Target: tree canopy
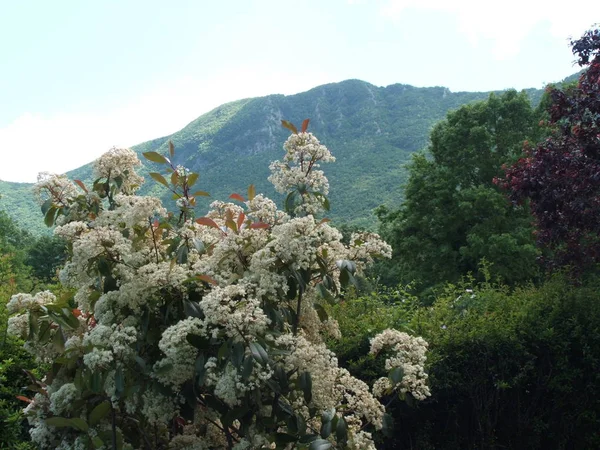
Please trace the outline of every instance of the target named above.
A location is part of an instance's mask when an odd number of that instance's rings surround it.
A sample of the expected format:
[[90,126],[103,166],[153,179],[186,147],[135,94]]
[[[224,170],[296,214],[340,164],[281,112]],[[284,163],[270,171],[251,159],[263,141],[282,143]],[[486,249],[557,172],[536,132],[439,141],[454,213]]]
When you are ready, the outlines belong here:
[[532,236],[531,217],[525,208],[512,206],[492,181],[500,174],[502,165],[517,158],[521,153],[523,141],[534,138],[539,131],[535,126],[537,113],[531,106],[526,94],[512,90],[498,96],[493,94],[485,101],[464,106],[452,112],[432,130],[428,152],[415,155],[409,167],[409,179],[405,189],[405,202],[396,212],[380,207],[378,214],[381,224],[381,233],[394,249],[393,261],[384,266],[382,272],[385,281],[390,283],[418,281],[424,289],[445,281],[453,281],[470,272],[477,273],[479,265],[484,257],[491,265],[492,274],[509,283],[525,280],[535,276],[537,251]]
[[578,58],[579,65],[588,68],[581,74],[577,87],[568,88],[550,87],[548,91],[551,101],[549,122],[552,132],[550,137],[529,150],[526,155],[508,169],[502,185],[510,190],[513,201],[520,203],[528,200],[537,223],[538,241],[543,247],[550,250],[551,254],[547,260],[552,265],[571,265],[581,269],[600,260],[600,158],[600,29],[596,28],[585,33],[582,38],[571,42],[573,52]]

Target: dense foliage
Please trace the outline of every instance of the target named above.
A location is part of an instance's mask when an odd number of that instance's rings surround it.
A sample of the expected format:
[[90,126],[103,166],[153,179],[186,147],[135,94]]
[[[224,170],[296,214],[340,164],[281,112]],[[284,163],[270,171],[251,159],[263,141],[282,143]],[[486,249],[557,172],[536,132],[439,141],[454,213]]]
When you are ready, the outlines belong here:
[[508,91],[499,96],[491,95],[488,100],[464,106],[448,114],[446,118],[433,128],[427,154],[415,154],[409,169],[409,178],[405,190],[405,201],[399,210],[393,211],[383,208],[378,209],[382,235],[395,248],[392,261],[381,265],[383,280],[389,283],[417,281],[420,288],[429,288],[449,281],[454,282],[468,273],[477,274],[480,261],[485,258],[490,265],[493,275],[503,281],[512,284],[535,277],[537,250],[534,246],[532,220],[526,208],[514,208],[493,181],[501,172],[501,166],[520,155],[523,141],[538,134],[536,116],[525,93]]
[[[426,128],[450,108],[479,97],[438,88],[424,90],[400,85],[378,88],[356,81],[324,86],[298,96],[242,100],[216,109],[174,135],[145,143],[132,150],[112,149],[92,166],[77,171],[83,181],[45,174],[35,188],[48,226],[56,225],[55,237],[31,235],[0,210],[0,449],[142,449],[197,450],[273,448],[282,449],[557,449],[600,448],[600,278],[595,267],[600,250],[598,218],[600,31],[592,30],[571,45],[588,71],[579,74],[579,84],[550,89],[535,111],[525,93],[509,91],[451,112],[432,131],[428,153],[415,155],[409,168],[405,201],[397,211],[403,177],[401,163],[409,153],[423,146]],[[307,128],[282,121],[292,134],[286,141],[284,159],[267,164],[284,132],[268,124],[296,109],[316,117],[314,129],[339,148],[332,187],[318,165],[335,159]],[[394,258],[370,269],[375,257],[390,257],[390,247],[375,234],[363,231],[366,209],[396,197],[379,212],[382,232],[393,246]],[[588,270],[549,275],[535,264],[541,254],[557,265],[568,263]],[[204,217],[197,214],[207,203],[208,192],[196,189],[202,165],[202,181],[219,195],[236,191],[227,201],[213,201]],[[333,213],[350,221],[337,229],[324,217],[330,198],[345,205]],[[492,181],[517,160],[502,183],[512,188],[513,205]],[[275,187],[244,187],[251,177],[268,178]],[[543,248],[534,246],[530,200]],[[12,208],[25,204],[4,196],[0,204]],[[257,191],[277,194],[283,209]],[[141,174],[158,182],[141,188]],[[0,195],[10,191],[12,184],[0,182]],[[169,211],[158,196],[175,201]],[[151,161],[142,168],[136,152]],[[27,186],[13,186],[21,196]],[[551,137],[535,145],[550,129]]]
[[454,450],[467,449],[588,449],[600,447],[600,335],[598,327],[600,320],[600,279],[594,276],[575,288],[566,277],[556,276],[540,287],[528,286],[512,290],[505,286],[467,280],[455,285],[448,285],[436,298],[432,308],[416,308],[410,297],[400,290],[394,295],[359,297],[336,307],[333,315],[339,319],[342,338],[332,347],[354,376],[370,379],[383,363],[367,353],[370,333],[389,326],[409,329],[425,338],[429,342],[428,368],[432,398],[417,404],[409,402],[396,403],[391,410],[397,429],[404,431],[381,441],[377,448]]
[[528,154],[507,171],[503,185],[509,189],[515,202],[530,201],[531,209],[536,219],[538,231],[538,242],[552,252],[547,261],[555,265],[572,265],[578,268],[584,268],[600,261],[600,240],[598,236],[600,229],[600,29],[589,30],[581,39],[571,42],[573,52],[578,58],[579,65],[588,68],[581,75],[576,87],[567,89],[549,88],[551,100],[549,124],[553,131],[550,137],[529,149]]
[[25,231],[20,229],[4,212],[0,210],[0,448],[21,449],[29,449],[27,428],[21,411],[25,403],[16,396],[23,398],[28,394],[23,388],[28,385],[28,379],[23,370],[34,370],[36,366],[30,354],[23,349],[23,342],[7,334],[7,327],[8,315],[6,308],[6,304],[10,296],[21,290],[28,290],[41,285],[31,274],[31,268],[27,263],[29,257],[28,248],[33,239]]

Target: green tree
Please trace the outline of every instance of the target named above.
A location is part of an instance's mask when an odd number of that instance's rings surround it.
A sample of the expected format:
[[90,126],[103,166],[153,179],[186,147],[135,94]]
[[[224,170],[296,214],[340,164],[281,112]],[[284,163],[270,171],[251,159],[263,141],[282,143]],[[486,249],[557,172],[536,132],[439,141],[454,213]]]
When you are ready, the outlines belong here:
[[391,211],[381,206],[377,211],[381,224],[381,233],[394,249],[393,261],[379,267],[384,281],[391,283],[417,281],[421,288],[430,288],[446,281],[455,281],[469,272],[476,274],[483,258],[491,264],[492,275],[510,284],[533,278],[537,274],[536,261],[538,254],[532,236],[531,217],[525,208],[514,208],[494,184],[494,178],[500,175],[502,165],[514,160],[522,153],[523,142],[527,139],[536,139],[539,130],[536,126],[538,112],[532,109],[526,94],[511,90],[498,96],[491,94],[488,100],[464,106],[452,112],[432,130],[428,152],[415,155],[409,167],[409,178],[405,192],[405,201],[399,210]]

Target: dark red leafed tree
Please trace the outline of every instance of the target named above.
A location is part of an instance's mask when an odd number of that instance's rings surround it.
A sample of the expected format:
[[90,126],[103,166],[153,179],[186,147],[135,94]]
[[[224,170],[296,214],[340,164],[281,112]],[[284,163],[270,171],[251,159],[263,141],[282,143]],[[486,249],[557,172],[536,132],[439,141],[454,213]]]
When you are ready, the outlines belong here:
[[580,39],[571,41],[573,53],[577,56],[579,65],[588,68],[582,74],[576,87],[560,89],[551,87],[548,92],[551,100],[549,124],[552,130],[551,136],[534,148],[526,149],[526,155],[506,171],[505,179],[500,181],[509,191],[513,201],[522,202],[528,199],[537,224],[538,241],[541,246],[549,250],[551,255],[548,260],[554,266],[570,265],[581,269],[600,261],[600,27],[586,32]]

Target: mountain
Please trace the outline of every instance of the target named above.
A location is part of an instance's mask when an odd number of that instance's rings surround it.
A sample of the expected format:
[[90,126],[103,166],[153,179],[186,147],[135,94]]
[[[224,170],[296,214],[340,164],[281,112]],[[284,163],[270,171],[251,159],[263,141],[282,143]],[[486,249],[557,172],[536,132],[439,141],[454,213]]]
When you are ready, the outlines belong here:
[[[211,199],[200,205],[200,212],[213,199],[226,199],[233,192],[244,193],[249,184],[255,184],[258,191],[279,200],[267,179],[269,163],[283,156],[282,144],[290,133],[281,127],[281,118],[299,124],[306,118],[311,118],[309,129],[336,155],[337,161],[322,167],[330,181],[331,218],[337,223],[351,223],[371,228],[375,226],[372,210],[383,203],[394,208],[400,204],[405,173],[403,167],[412,153],[426,147],[430,128],[449,111],[463,104],[488,98],[489,92],[452,92],[444,87],[419,88],[402,84],[379,87],[360,80],[349,80],[320,86],[303,93],[288,96],[276,95],[241,100],[225,104],[201,116],[176,133],[137,145],[133,148],[136,152],[157,151],[166,154],[169,140],[173,141],[176,149],[176,162],[201,173],[198,188],[211,192]],[[0,206],[21,224],[34,231],[43,229],[41,213],[29,193],[31,184],[0,182]],[[172,205],[172,200],[162,187],[147,177],[141,193],[163,196],[166,206]],[[91,163],[67,174],[72,178],[87,180],[91,179]],[[529,89],[532,102],[538,103],[543,90]],[[154,164],[144,161],[144,172],[158,170]]]

